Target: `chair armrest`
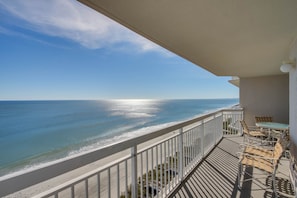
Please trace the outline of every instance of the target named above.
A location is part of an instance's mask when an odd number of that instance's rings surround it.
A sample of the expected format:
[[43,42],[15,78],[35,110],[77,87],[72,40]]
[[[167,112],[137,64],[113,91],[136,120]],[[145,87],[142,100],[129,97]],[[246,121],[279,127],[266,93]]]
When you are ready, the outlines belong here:
[[[239,145],[242,146],[251,146],[264,147],[269,148],[269,147],[273,148],[275,146],[269,146],[269,144],[276,145],[274,144],[278,141],[268,140],[259,140],[261,139],[251,142],[253,143],[249,142],[244,142]],[[253,140],[255,139],[250,138]],[[255,142],[257,143],[254,143]]]
[[[266,143],[267,144],[274,144],[278,141],[276,140],[277,141],[274,140],[260,140],[259,138],[259,142],[264,143],[262,145]],[[244,142],[241,144],[255,145],[259,145],[257,144]]]
[[241,152],[237,152],[237,156],[238,154],[240,159],[241,156],[247,156],[255,159],[259,159],[272,160],[278,160],[278,158],[269,157],[254,155],[249,153]]
[[269,133],[271,131],[269,129],[265,128],[263,128],[255,126],[248,126],[248,129],[254,131],[258,131],[266,133]]
[[248,126],[248,129],[251,130],[259,130],[259,127],[255,126]]
[[283,135],[283,132],[278,130],[273,130],[270,132],[278,134]]
[[243,143],[244,144],[240,144],[239,147],[240,148],[244,149],[246,147],[253,148],[261,150],[267,150],[272,151],[274,150],[274,146],[257,145],[253,144]]

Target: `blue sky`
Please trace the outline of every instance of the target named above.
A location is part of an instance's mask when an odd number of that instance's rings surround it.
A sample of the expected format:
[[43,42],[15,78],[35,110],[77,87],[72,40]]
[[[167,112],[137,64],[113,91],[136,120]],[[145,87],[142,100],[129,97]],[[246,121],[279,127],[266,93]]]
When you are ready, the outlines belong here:
[[74,0],[41,0],[37,1],[31,0],[15,0],[11,1],[0,0],[0,100],[32,100],[55,99],[116,99],[139,98],[158,99],[213,98],[238,98],[239,89],[227,82],[231,77],[218,77],[199,67],[177,56],[129,30]]

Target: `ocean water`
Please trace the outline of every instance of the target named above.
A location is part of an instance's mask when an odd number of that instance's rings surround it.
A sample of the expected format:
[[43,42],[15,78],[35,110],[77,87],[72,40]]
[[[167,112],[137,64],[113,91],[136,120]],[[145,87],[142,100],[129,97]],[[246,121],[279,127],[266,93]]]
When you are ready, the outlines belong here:
[[0,101],[0,177],[9,173],[25,170],[57,159],[61,159],[78,153],[105,146],[105,145],[151,132],[157,129],[163,128],[169,125],[195,117],[202,114],[226,107],[230,107],[238,103],[238,99],[198,99],[194,100],[108,100],[74,101]]

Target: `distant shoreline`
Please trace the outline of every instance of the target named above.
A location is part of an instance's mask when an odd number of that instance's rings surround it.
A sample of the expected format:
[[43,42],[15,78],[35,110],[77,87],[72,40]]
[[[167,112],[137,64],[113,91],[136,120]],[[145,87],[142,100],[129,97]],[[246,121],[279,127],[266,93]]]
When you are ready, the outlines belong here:
[[[226,108],[225,104],[218,108],[211,107],[210,109],[206,107],[210,100],[204,99],[192,99],[184,100],[180,99],[176,100],[144,100],[147,102],[163,102],[167,105],[170,105],[163,110],[166,110],[165,114],[161,116],[161,120],[155,116],[158,114],[154,111],[165,107],[160,107],[158,103],[154,104],[144,104],[140,103],[133,106],[130,100],[103,101],[105,104],[101,104],[100,109],[106,106],[105,102],[116,102],[111,104],[111,111],[91,117],[84,118],[85,113],[84,112],[85,105],[81,106],[78,111],[72,111],[72,108],[77,108],[77,103],[81,103],[81,101],[72,100],[70,101],[37,101],[38,105],[44,103],[59,104],[59,106],[49,108],[50,111],[55,110],[48,115],[46,115],[48,106],[37,106],[35,110],[38,113],[36,119],[40,119],[40,116],[45,116],[46,121],[49,119],[55,119],[53,127],[47,125],[52,123],[47,121],[44,126],[52,128],[45,128],[47,130],[56,129],[56,122],[61,122],[65,118],[72,128],[73,123],[80,122],[82,118],[86,120],[81,125],[81,129],[77,129],[77,135],[80,135],[80,130],[85,131],[85,125],[103,126],[106,122],[110,122],[110,119],[119,119],[126,118],[123,120],[115,121],[119,123],[118,127],[113,121],[110,129],[105,129],[108,131],[116,129],[121,131],[109,134],[102,137],[98,134],[94,134],[91,139],[92,141],[81,142],[71,149],[63,151],[66,154],[58,158],[52,155],[51,160],[45,160],[47,159],[46,155],[39,155],[41,156],[40,160],[31,162],[24,166],[20,166],[13,170],[13,172],[9,171],[9,167],[0,175],[4,176],[19,173],[33,169],[58,160],[66,159],[74,154],[87,152],[95,148],[98,149],[111,143],[123,141],[133,137],[142,135],[158,129],[163,128],[171,124],[194,118],[206,113],[218,110],[219,109]],[[167,114],[171,116],[175,114],[179,116],[180,111],[191,111],[190,114],[183,117],[176,117],[175,121],[166,120],[167,118]],[[204,109],[199,109],[199,107],[194,108],[197,102],[202,101],[207,103],[202,105]],[[82,103],[90,101],[92,102],[87,111],[93,111],[93,102],[97,105],[97,101],[89,100]],[[72,120],[72,113],[76,116],[80,112],[82,107],[82,117]],[[103,116],[106,120],[102,121],[102,117],[98,120],[101,122],[97,125],[98,116]],[[24,101],[26,104],[31,103],[34,105],[36,101]],[[128,124],[130,119],[135,119],[135,123]],[[60,108],[64,108],[66,103],[69,107],[68,107],[60,112]],[[41,134],[39,141],[44,141],[44,136]],[[212,101],[229,100],[227,99],[212,99]],[[151,114],[153,117],[142,117],[146,114]],[[23,103],[23,101],[14,101],[12,102],[18,104]],[[179,110],[177,104],[184,105]],[[21,106],[21,112],[23,115],[24,111],[23,106]],[[72,129],[69,129],[69,135],[72,135]],[[131,117],[124,118],[130,114],[134,117]],[[55,108],[59,111],[56,116]],[[32,113],[31,109],[28,107],[29,113]],[[64,114],[68,112],[70,107],[71,113]],[[228,104],[229,107],[234,106],[233,104]],[[65,131],[63,124],[61,130]],[[32,124],[36,123],[34,118]],[[98,130],[95,128],[89,131]],[[22,116],[21,119],[27,118]],[[52,135],[47,133],[44,135]],[[94,135],[98,136],[94,139]],[[58,157],[61,154],[57,153]],[[124,103],[127,101],[130,103]],[[92,114],[97,113],[95,112],[91,113]],[[44,130],[42,127],[40,130]],[[133,107],[132,110],[129,108]],[[160,103],[161,105],[165,104]],[[45,108],[45,110],[41,109]]]
[[133,98],[123,99],[119,98],[116,98],[112,99],[0,99],[0,102],[9,102],[13,101],[20,102],[33,101],[31,102],[46,101],[100,101],[125,100],[162,100],[166,101],[171,100],[226,100],[234,100],[232,99],[237,100],[235,99],[239,100],[239,98],[199,98],[188,98],[166,99],[153,99],[137,98],[133,99]]

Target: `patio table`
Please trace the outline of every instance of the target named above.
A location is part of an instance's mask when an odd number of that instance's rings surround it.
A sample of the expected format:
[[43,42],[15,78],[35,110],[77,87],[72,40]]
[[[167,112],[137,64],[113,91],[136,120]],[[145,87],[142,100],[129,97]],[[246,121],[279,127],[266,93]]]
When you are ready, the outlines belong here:
[[289,131],[289,125],[284,123],[270,122],[259,122],[255,124],[257,125],[256,126],[261,128],[262,129],[267,129],[268,131],[268,137],[269,139],[273,137],[278,137],[283,136],[281,135]]
[[270,129],[275,130],[285,131],[289,129],[289,125],[288,124],[273,122],[259,122],[255,124],[257,125],[255,126],[262,128]]

